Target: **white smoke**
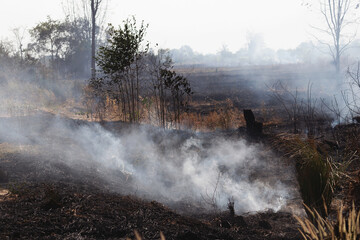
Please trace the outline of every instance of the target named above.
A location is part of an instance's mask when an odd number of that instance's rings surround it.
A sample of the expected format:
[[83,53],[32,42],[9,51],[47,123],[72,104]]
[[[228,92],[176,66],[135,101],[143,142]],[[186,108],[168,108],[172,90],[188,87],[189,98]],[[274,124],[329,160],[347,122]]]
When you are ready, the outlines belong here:
[[56,117],[35,116],[37,117],[25,117],[20,127],[17,121],[3,121],[0,130],[0,135],[3,141],[21,142],[29,144],[40,145],[44,151],[52,152],[50,161],[61,161],[72,169],[93,168],[99,177],[114,186],[126,186],[112,189],[127,194],[134,194],[166,203],[183,201],[200,203],[204,208],[214,208],[225,209],[230,198],[234,200],[237,213],[241,213],[271,209],[277,211],[286,206],[288,200],[293,198],[297,192],[285,183],[294,178],[291,166],[287,166],[278,159],[268,150],[257,144],[250,144],[238,137],[223,137],[215,133],[210,134],[181,131],[167,131],[151,127],[127,127],[117,131],[110,131],[98,124],[80,123]]

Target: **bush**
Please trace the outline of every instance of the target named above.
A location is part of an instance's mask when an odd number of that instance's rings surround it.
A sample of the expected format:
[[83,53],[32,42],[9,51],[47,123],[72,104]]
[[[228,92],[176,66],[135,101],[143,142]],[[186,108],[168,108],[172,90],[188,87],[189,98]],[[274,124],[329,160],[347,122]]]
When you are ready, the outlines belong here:
[[326,216],[327,214],[326,207],[330,206],[333,195],[333,190],[335,183],[334,179],[332,179],[330,162],[318,152],[315,145],[313,141],[307,141],[305,142],[299,142],[298,159],[296,165],[297,177],[300,188],[300,192],[303,200],[305,204],[315,209],[320,212],[321,216]]
[[[283,134],[277,141],[277,144],[281,151],[286,153],[285,155],[291,159],[295,159],[297,177],[303,202],[312,209],[314,209],[322,216],[327,216],[327,209],[330,205],[333,197],[335,187],[338,183],[340,177],[344,175],[344,172],[350,161],[344,161],[341,163],[337,163],[330,157],[326,153],[326,151],[322,151],[318,143],[312,139],[301,140],[299,136],[293,135],[287,135]],[[311,213],[307,212],[308,216],[311,217]]]

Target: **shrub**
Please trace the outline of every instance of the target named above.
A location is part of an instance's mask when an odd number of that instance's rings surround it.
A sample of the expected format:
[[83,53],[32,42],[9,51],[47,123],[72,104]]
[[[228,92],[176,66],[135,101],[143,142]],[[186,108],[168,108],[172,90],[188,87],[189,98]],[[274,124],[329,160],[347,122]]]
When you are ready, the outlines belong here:
[[331,173],[331,164],[328,158],[322,156],[317,150],[314,141],[299,141],[298,143],[296,167],[298,183],[299,183],[301,196],[305,204],[315,209],[320,212],[321,216],[327,215],[326,207],[329,207],[332,199],[334,186],[336,182]]
[[[312,139],[300,139],[300,137],[296,135],[287,135],[283,134],[277,141],[277,145],[281,152],[285,152],[285,156],[295,160],[297,177],[303,202],[312,209],[315,209],[322,216],[327,216],[327,208],[330,206],[336,184],[337,185],[340,178],[345,175],[344,172],[351,160],[345,160],[341,163],[335,162],[326,152],[322,150],[317,142]],[[308,212],[307,212],[308,216],[313,216]]]

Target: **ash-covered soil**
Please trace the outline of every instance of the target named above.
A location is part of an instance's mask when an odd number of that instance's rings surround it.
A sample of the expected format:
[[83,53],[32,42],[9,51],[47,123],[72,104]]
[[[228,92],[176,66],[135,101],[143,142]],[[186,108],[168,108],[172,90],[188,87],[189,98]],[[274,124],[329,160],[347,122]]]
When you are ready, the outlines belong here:
[[[54,115],[37,115],[37,116],[7,119],[1,119],[0,150],[0,179],[2,190],[0,194],[0,239],[119,239],[134,238],[135,229],[145,239],[160,239],[160,231],[168,239],[299,239],[298,225],[289,210],[291,203],[283,207],[280,211],[264,210],[259,212],[241,213],[235,212],[234,217],[226,209],[210,208],[205,204],[186,200],[176,201],[165,195],[152,202],[152,192],[143,192],[141,186],[130,185],[134,177],[125,170],[99,166],[99,162],[87,160],[94,158],[90,150],[77,151],[82,146],[58,132],[54,140],[54,132],[47,131]],[[175,146],[190,138],[193,133],[187,132],[173,132],[165,137]],[[270,169],[263,169],[256,174],[252,172],[248,177],[250,182],[262,181],[267,184],[275,183],[274,177],[268,179],[266,173]],[[118,135],[130,131],[126,124],[118,123],[107,123],[104,127]],[[160,151],[166,153],[168,145],[161,134],[155,132],[151,137],[154,142],[159,145]],[[220,133],[212,133],[205,137],[211,139],[219,135],[229,138],[238,138],[237,132],[224,132]],[[66,125],[74,127],[94,124],[66,119]],[[202,154],[200,147],[190,146],[191,153]],[[287,184],[295,188],[293,179],[289,178]],[[42,139],[37,137],[32,132],[43,133]],[[11,127],[15,121],[18,127],[16,131]],[[203,145],[211,145],[211,141],[203,141]],[[164,186],[173,186],[171,179]],[[65,155],[63,148],[65,142],[67,147]],[[287,172],[278,172],[279,177]]]
[[267,212],[250,215],[230,217],[227,213],[203,215],[198,217],[191,217],[181,216],[163,205],[154,201],[150,202],[134,197],[104,192],[98,189],[83,188],[78,185],[67,184],[59,182],[51,184],[37,183],[15,184],[10,187],[12,194],[0,196],[0,239],[117,239],[134,238],[134,230],[138,231],[144,239],[160,239],[160,231],[164,234],[167,239],[256,239],[300,239],[297,230],[297,225],[291,214]]

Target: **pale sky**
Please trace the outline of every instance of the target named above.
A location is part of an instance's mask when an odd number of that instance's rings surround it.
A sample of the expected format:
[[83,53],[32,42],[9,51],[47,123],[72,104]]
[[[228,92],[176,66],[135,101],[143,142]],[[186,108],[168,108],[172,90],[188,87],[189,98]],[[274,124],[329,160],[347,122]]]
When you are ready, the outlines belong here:
[[[225,45],[233,52],[245,47],[249,33],[262,35],[266,46],[275,49],[281,49],[295,48],[300,42],[314,40],[309,33],[311,29],[309,25],[321,19],[320,15],[315,13],[302,5],[303,0],[129,0],[125,1],[117,0],[109,0],[107,21],[117,25],[131,15],[135,15],[138,21],[144,20],[149,26],[146,38],[153,44],[158,43],[161,48],[178,48],[184,45],[190,45],[196,52],[209,53],[215,53]],[[31,28],[41,21],[45,21],[48,14],[54,19],[64,19],[62,4],[63,0],[12,0],[3,2],[0,11],[0,39],[7,38],[11,40],[13,36],[11,29],[18,27],[24,27]]]

